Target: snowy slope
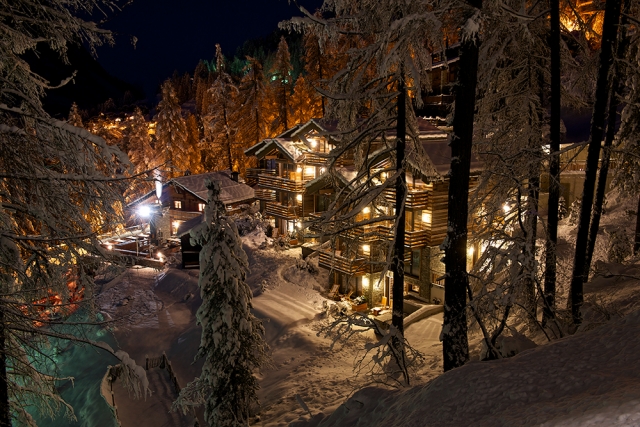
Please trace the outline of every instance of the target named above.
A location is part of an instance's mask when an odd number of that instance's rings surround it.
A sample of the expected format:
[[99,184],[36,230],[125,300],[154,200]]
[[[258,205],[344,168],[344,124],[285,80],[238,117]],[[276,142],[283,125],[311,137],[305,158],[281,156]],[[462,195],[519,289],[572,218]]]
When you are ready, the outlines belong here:
[[358,392],[319,426],[325,427],[376,426],[511,426],[639,426],[640,420],[640,311],[590,331],[553,342],[522,353],[515,357],[497,361],[472,363],[442,375],[430,383],[404,392],[392,392],[375,388],[367,388]]

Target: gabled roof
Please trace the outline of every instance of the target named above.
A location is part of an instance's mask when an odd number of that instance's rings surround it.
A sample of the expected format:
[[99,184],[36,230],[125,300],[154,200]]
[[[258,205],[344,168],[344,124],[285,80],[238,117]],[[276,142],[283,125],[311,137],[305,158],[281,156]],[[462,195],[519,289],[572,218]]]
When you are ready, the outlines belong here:
[[[255,198],[254,190],[245,184],[234,181],[226,172],[211,172],[208,173],[178,177],[171,179],[163,184],[163,192],[170,185],[175,185],[192,194],[204,202],[207,202],[208,191],[204,183],[208,180],[217,181],[221,188],[220,199],[225,205],[248,201]],[[147,199],[156,193],[154,189],[127,206],[132,206]]]
[[204,221],[204,214],[203,214],[181,223],[178,228],[176,234],[179,239],[186,234],[187,234],[195,227]]

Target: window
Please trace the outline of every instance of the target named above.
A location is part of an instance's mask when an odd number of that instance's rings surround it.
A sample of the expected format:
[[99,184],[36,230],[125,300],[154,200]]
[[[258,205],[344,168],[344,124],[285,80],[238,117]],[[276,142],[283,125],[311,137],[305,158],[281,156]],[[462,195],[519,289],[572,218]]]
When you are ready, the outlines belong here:
[[182,202],[180,201],[174,201],[174,208],[177,209],[182,209]]
[[200,211],[200,212],[204,211],[205,205],[204,203],[199,203],[198,206],[198,211]]
[[407,262],[405,262],[405,270],[406,274],[419,278],[420,274],[420,263],[421,253],[420,248],[416,250],[412,250],[410,260]]

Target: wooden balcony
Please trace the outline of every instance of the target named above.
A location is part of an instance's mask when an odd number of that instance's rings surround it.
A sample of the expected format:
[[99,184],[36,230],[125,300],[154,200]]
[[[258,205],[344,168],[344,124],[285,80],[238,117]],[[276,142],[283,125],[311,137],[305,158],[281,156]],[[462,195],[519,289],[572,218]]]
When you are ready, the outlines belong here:
[[415,231],[405,231],[405,247],[414,248],[423,247],[429,245],[430,241],[430,231],[426,230],[419,230]]
[[319,153],[309,152],[304,152],[302,159],[302,163],[315,166],[325,166],[328,161],[328,154]]
[[274,190],[265,189],[261,188],[256,188],[255,190],[254,188],[255,197],[256,199],[266,201],[275,201],[276,199],[276,194]]
[[[430,196],[430,192],[427,190],[413,191],[410,189],[407,195],[405,207],[408,209],[426,209],[428,206]],[[394,188],[388,188],[383,193],[386,200],[390,203],[394,204],[395,202],[396,193]]]
[[290,220],[300,219],[302,211],[300,206],[285,206],[280,203],[274,202],[267,202],[266,205],[265,214],[285,219]]
[[258,183],[259,175],[267,175],[276,176],[276,170],[274,169],[249,168],[246,171],[246,185],[252,186]]
[[319,266],[332,270],[338,271],[349,275],[366,274],[369,270],[369,265],[365,258],[354,258],[352,259],[341,256],[339,251],[334,252],[333,250],[329,249],[327,250],[321,250],[319,253]]
[[292,192],[297,193],[302,193],[304,190],[304,183],[301,179],[300,181],[288,179],[271,175],[260,174],[258,177],[258,185],[263,188],[267,189]]

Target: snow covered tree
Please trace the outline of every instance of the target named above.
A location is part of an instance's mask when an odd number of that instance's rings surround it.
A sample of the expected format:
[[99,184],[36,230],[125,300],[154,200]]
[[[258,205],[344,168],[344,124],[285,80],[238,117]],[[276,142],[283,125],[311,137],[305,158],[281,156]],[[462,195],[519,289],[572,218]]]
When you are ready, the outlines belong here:
[[606,3],[599,66],[598,79],[596,83],[595,101],[593,108],[590,136],[582,197],[582,201],[576,241],[570,293],[570,299],[573,321],[575,325],[580,325],[582,321],[581,308],[583,304],[583,284],[588,276],[587,253],[588,234],[594,195],[594,190],[606,120],[606,112],[610,92],[611,70],[615,55],[615,47],[617,39],[620,17],[622,0],[614,0]]
[[[46,90],[62,82],[49,82],[35,72],[23,58],[26,53],[36,52],[43,43],[65,61],[69,44],[82,42],[91,47],[112,41],[111,33],[82,18],[114,5],[109,1],[51,0],[43,2],[18,0],[2,3],[3,17],[0,24],[0,77],[0,172],[2,176],[0,196],[2,207],[0,211],[0,426],[33,425],[33,419],[27,411],[27,406],[37,409],[43,416],[53,416],[61,411],[73,419],[73,409],[61,399],[56,386],[57,368],[46,352],[51,337],[87,341],[60,331],[57,327],[68,313],[77,307],[79,292],[89,297],[94,288],[90,272],[104,255],[96,235],[120,224],[124,176],[118,171],[128,169],[128,159],[119,149],[87,131],[50,117],[43,109],[41,100]],[[61,315],[62,319],[51,320],[53,315]],[[54,300],[62,301],[56,307]]]
[[239,140],[245,142],[247,148],[254,144],[259,142],[266,136],[265,121],[263,112],[266,94],[266,80],[264,75],[262,63],[257,58],[247,57],[247,64],[244,69],[244,74],[239,84],[238,91],[238,105],[236,109],[239,136]]
[[276,107],[277,117],[271,127],[277,134],[285,131],[293,124],[290,120],[290,100],[293,84],[293,76],[290,74],[293,69],[291,64],[289,47],[283,35],[280,40],[273,65],[270,71],[270,81],[273,92],[273,102]]
[[300,75],[297,80],[294,87],[294,91],[290,98],[290,108],[292,123],[304,123],[313,118],[322,118],[322,105],[320,101],[321,98],[315,89],[304,76]]
[[82,128],[83,127],[83,123],[77,104],[74,102],[71,107],[67,121],[67,122],[73,126]]
[[186,145],[191,153],[190,157],[194,159],[191,163],[190,168],[190,172],[193,174],[205,173],[205,170],[201,161],[202,157],[201,150],[200,126],[198,122],[198,117],[193,114],[188,114],[185,122],[187,131],[187,136]]
[[240,240],[235,223],[226,214],[226,210],[220,199],[219,183],[210,181],[206,183],[208,190],[208,199],[204,214],[205,221],[191,231],[191,241],[201,245],[200,262],[201,267],[199,281],[202,303],[196,315],[198,323],[202,326],[201,344],[195,359],[205,358],[201,375],[182,389],[173,408],[185,411],[190,407],[204,405],[205,419],[211,426],[222,427],[248,426],[253,404],[258,405],[257,395],[258,383],[254,373],[268,362],[267,345],[264,340],[264,329],[261,323],[251,312],[252,291],[245,281],[248,268],[248,261]]
[[156,131],[157,145],[156,150],[159,155],[159,160],[163,168],[168,170],[168,178],[183,175],[185,171],[189,169],[191,161],[189,148],[186,143],[187,139],[187,134],[186,125],[181,113],[181,107],[170,80],[167,80],[162,86],[162,99],[158,105],[158,113],[156,119]]
[[206,170],[222,170],[227,168],[231,171],[236,170],[234,163],[238,161],[237,145],[235,141],[237,130],[233,121],[233,113],[238,90],[231,76],[225,70],[225,59],[219,44],[216,44],[216,62],[217,76],[209,91],[211,102],[208,113],[204,118],[205,124],[205,130]]
[[129,150],[129,158],[134,167],[134,173],[140,173],[151,169],[156,166],[156,154],[151,145],[151,140],[149,134],[149,127],[139,107],[136,107],[132,119],[128,121],[125,136]]

